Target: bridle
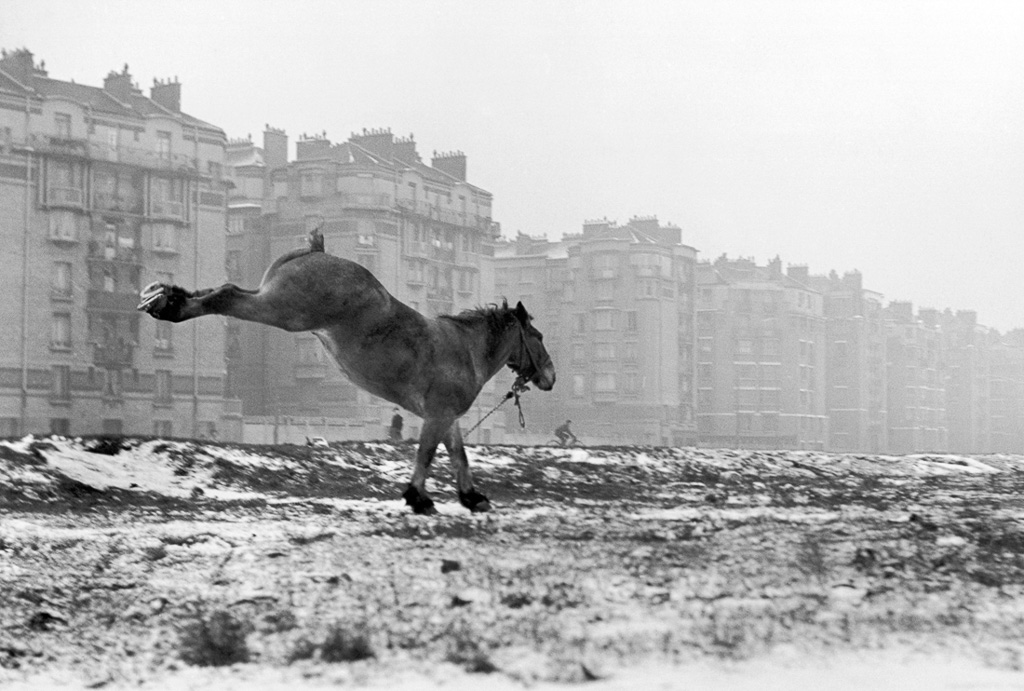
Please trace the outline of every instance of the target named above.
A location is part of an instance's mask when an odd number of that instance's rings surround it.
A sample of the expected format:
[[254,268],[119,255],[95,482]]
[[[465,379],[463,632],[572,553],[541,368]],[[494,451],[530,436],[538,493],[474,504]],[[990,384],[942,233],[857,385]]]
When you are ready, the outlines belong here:
[[[516,365],[507,364],[517,375],[510,389],[499,402],[474,425],[463,434],[467,436],[471,433],[502,405],[507,401],[514,398],[514,402],[518,412],[518,418],[521,429],[526,427],[525,419],[520,400],[521,394],[529,390],[528,382],[539,371],[532,353],[526,342],[525,328],[522,324],[517,322],[520,329],[520,363]],[[521,364],[522,354],[525,350],[527,361],[528,359],[529,374],[523,371],[525,367]]]
[[[509,364],[509,367],[518,375],[515,383],[512,389],[526,390],[526,383],[540,371],[532,352],[526,340],[525,328],[522,323],[517,322],[519,327],[520,345],[519,361],[517,365]],[[527,362],[525,366],[522,362],[524,351],[525,353]]]

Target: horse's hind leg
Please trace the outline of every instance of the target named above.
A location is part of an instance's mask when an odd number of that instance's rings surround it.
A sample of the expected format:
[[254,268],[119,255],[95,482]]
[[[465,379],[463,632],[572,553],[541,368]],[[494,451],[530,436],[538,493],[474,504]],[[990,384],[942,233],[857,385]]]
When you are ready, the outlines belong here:
[[430,515],[437,512],[433,501],[426,492],[425,484],[429,469],[434,459],[437,446],[452,423],[448,421],[440,421],[436,419],[426,419],[421,433],[412,477],[409,485],[403,494],[406,503],[412,507],[414,513]]
[[449,452],[450,459],[455,471],[460,502],[473,512],[482,512],[489,511],[491,507],[490,503],[486,496],[476,490],[474,484],[458,423],[454,422],[450,428],[445,438],[445,444]]
[[301,325],[294,324],[298,315],[274,308],[259,291],[243,289],[229,283],[213,289],[206,289],[189,292],[180,286],[152,283],[140,292],[140,302],[137,309],[148,313],[156,319],[174,322],[180,322],[207,315],[227,316],[261,323],[292,331],[301,330]]

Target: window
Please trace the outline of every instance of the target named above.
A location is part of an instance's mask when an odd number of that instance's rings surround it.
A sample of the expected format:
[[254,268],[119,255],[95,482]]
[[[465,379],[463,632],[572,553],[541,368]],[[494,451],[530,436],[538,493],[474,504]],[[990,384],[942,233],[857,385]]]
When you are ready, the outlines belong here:
[[634,332],[638,330],[638,320],[636,311],[626,311],[626,330],[629,331]]
[[105,371],[105,382],[103,396],[109,398],[120,398],[122,395],[122,374],[121,370],[113,369],[109,369]]
[[595,382],[594,384],[595,392],[614,392],[616,389],[616,375],[613,373],[599,373],[595,375]]
[[610,310],[601,310],[594,313],[594,328],[598,330],[610,330],[614,328],[614,312]]
[[595,359],[604,360],[613,360],[616,356],[616,351],[615,344],[611,343],[597,343],[594,347],[594,355]]
[[585,314],[575,314],[574,317],[574,333],[584,333],[586,329],[586,323]]
[[779,432],[779,414],[762,414],[762,428],[764,432],[775,433]]
[[70,420],[67,418],[50,418],[50,434],[61,436],[66,436],[70,435]]
[[70,350],[72,345],[71,336],[71,315],[67,313],[54,313],[52,318],[51,335],[51,347],[57,349],[66,350]]
[[751,339],[738,339],[736,343],[736,354],[749,354],[753,352],[753,347]]
[[577,397],[581,397],[585,395],[585,376],[578,374],[573,376],[573,395]]
[[153,177],[151,181],[151,198],[150,202],[151,214],[157,216],[167,216],[177,218],[183,217],[183,194],[182,181],[178,179],[172,179],[157,177]]
[[72,298],[72,264],[69,262],[54,262],[53,269],[51,287],[51,293],[54,298]]
[[154,436],[163,437],[169,437],[173,436],[173,422],[169,420],[153,420],[153,428]]
[[156,321],[155,327],[154,348],[158,351],[169,351],[173,349],[173,341],[172,337],[173,333],[171,322],[163,321]]
[[52,369],[51,398],[60,401],[67,401],[71,399],[70,390],[70,366],[66,365],[54,365]]
[[245,218],[237,215],[231,215],[228,220],[227,234],[232,235],[236,235],[243,234],[245,230]]
[[300,178],[300,194],[305,197],[312,196],[320,196],[322,193],[322,177],[319,172],[310,171],[301,173]]
[[71,118],[70,114],[64,113],[55,113],[55,134],[57,138],[67,139],[71,139]]
[[172,400],[172,383],[170,370],[155,370],[155,401],[159,403],[169,404]]
[[698,339],[698,347],[700,352],[705,353],[711,353],[713,349],[713,338],[703,337]]
[[160,252],[176,252],[176,229],[174,225],[170,223],[152,223],[153,243],[153,250]]
[[49,236],[51,240],[66,241],[76,241],[78,237],[78,227],[80,222],[78,214],[71,211],[54,210],[49,212]]
[[156,150],[159,161],[169,162],[171,157],[171,133],[166,131],[157,131]]

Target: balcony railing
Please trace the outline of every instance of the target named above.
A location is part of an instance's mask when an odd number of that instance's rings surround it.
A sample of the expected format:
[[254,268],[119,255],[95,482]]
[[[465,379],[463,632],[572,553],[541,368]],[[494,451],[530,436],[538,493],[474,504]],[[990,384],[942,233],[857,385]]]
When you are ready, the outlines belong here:
[[131,367],[133,363],[134,346],[127,343],[118,343],[98,343],[94,344],[93,362],[95,366],[110,368],[122,368]]
[[180,201],[168,200],[151,200],[151,215],[161,217],[179,219],[183,217],[184,204]]
[[341,205],[348,208],[391,208],[391,196],[387,194],[363,194],[341,193]]
[[138,302],[138,293],[132,293],[110,292],[91,288],[88,292],[86,310],[124,312],[135,314]]
[[87,139],[69,138],[40,134],[34,134],[22,144],[39,153],[82,158],[105,161],[114,161],[158,170],[188,172],[194,173],[198,171],[197,159],[190,156],[121,145],[116,146]]
[[50,187],[47,192],[47,203],[51,206],[67,206],[77,208],[82,208],[84,195],[82,189],[71,187]]

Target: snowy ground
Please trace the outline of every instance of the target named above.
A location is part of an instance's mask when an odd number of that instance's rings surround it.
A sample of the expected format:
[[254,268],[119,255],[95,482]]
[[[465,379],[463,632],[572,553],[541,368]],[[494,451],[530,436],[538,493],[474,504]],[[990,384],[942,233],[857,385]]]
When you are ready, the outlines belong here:
[[0,686],[7,688],[316,688],[339,685],[364,688],[554,688],[577,681],[599,691],[633,688],[772,689],[777,688],[1024,689],[1024,457],[882,456],[639,448],[559,449],[527,447],[472,447],[470,455],[481,489],[491,497],[495,512],[472,516],[456,503],[446,457],[438,458],[431,486],[442,514],[429,518],[414,516],[396,499],[409,472],[412,445],[345,443],[326,449],[199,444],[180,440],[25,439],[0,443]]

